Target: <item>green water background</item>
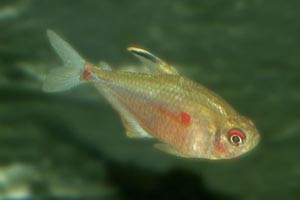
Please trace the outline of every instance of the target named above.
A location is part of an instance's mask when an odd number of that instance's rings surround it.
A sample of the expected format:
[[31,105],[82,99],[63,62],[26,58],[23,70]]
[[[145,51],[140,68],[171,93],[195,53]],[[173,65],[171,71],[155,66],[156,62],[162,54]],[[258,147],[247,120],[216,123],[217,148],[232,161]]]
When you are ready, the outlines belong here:
[[[0,1],[0,167],[17,164],[32,166],[39,175],[38,182],[39,188],[30,181],[33,193],[45,197],[51,195],[52,184],[63,187],[76,188],[78,197],[93,194],[97,197],[107,190],[112,190],[105,199],[212,199],[300,199],[300,193],[300,49],[300,2],[296,0],[226,0],[204,0],[194,1],[166,0],[160,1],[130,0],[122,1],[112,0],[90,1],[52,0]],[[103,60],[109,63],[115,68],[128,65],[135,65],[139,62],[125,51],[127,46],[136,45],[150,50],[177,67],[181,73],[217,92],[240,112],[254,120],[261,134],[261,142],[255,150],[237,159],[224,161],[188,160],[167,155],[152,148],[153,141],[128,139],[125,135],[119,117],[95,90],[92,86],[84,85],[63,93],[45,94],[41,89],[43,74],[53,67],[60,66],[61,62],[50,46],[45,33],[50,27],[73,45],[83,57],[95,63]]]

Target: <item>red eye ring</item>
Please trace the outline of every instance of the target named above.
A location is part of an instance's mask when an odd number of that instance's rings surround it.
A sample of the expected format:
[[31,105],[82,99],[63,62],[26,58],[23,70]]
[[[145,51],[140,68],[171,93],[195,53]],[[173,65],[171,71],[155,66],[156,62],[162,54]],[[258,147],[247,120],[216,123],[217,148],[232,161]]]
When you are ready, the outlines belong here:
[[243,144],[246,138],[246,136],[242,130],[235,128],[234,128],[228,131],[228,139],[232,144],[237,146]]

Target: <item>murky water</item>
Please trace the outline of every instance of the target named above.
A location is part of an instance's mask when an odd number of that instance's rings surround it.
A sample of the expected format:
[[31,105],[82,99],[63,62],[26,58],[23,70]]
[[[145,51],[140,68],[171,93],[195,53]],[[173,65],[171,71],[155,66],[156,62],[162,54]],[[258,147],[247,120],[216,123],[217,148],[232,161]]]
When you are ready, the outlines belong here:
[[[300,110],[300,3],[295,0],[284,1],[242,0],[187,1],[171,0],[162,1],[130,0],[78,1],[62,0],[58,1],[15,0],[0,2],[0,183],[0,197],[17,196],[30,199],[52,197],[71,199],[76,197],[103,199],[284,199],[300,199],[300,120],[299,116]],[[95,63],[105,60],[115,68],[139,62],[125,51],[127,46],[136,45],[146,48],[178,67],[181,73],[214,90],[228,101],[239,111],[253,119],[261,133],[261,142],[256,149],[237,159],[222,161],[188,160],[167,155],[158,151],[152,147],[153,141],[126,138],[125,132],[117,115],[91,85],[84,85],[67,92],[54,94],[46,94],[41,91],[41,84],[45,71],[62,64],[48,43],[45,32],[47,28],[51,28],[72,44],[85,58]]]

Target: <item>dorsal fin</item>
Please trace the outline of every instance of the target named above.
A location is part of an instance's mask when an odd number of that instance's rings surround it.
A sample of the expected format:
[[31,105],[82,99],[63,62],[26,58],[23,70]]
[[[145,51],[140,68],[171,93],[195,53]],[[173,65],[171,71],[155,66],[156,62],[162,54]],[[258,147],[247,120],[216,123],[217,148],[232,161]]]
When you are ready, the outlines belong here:
[[144,64],[150,68],[150,70],[154,72],[155,73],[160,73],[176,75],[178,74],[178,71],[173,67],[169,65],[159,58],[153,54],[144,49],[135,47],[128,47],[127,50],[131,52],[134,55]]

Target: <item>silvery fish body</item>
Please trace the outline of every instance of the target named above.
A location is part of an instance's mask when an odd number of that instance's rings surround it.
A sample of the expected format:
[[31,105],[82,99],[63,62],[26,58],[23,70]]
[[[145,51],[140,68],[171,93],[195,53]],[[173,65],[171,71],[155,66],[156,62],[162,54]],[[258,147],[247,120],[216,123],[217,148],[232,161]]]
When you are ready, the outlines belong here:
[[238,114],[231,106],[215,93],[203,86],[179,74],[177,70],[146,50],[133,47],[127,49],[140,59],[144,65],[148,67],[146,71],[140,72],[113,71],[103,64],[103,66],[96,66],[87,62],[79,56],[73,48],[52,31],[48,31],[48,36],[52,45],[64,62],[65,67],[54,69],[50,72],[45,81],[43,90],[51,92],[67,90],[83,82],[88,82],[93,83],[98,90],[108,101],[119,114],[127,131],[128,137],[145,137],[157,139],[160,143],[154,145],[157,148],[171,154],[183,157],[194,158],[219,159],[227,159],[236,157],[250,150],[256,146],[259,140],[259,135],[257,130],[251,120]]

